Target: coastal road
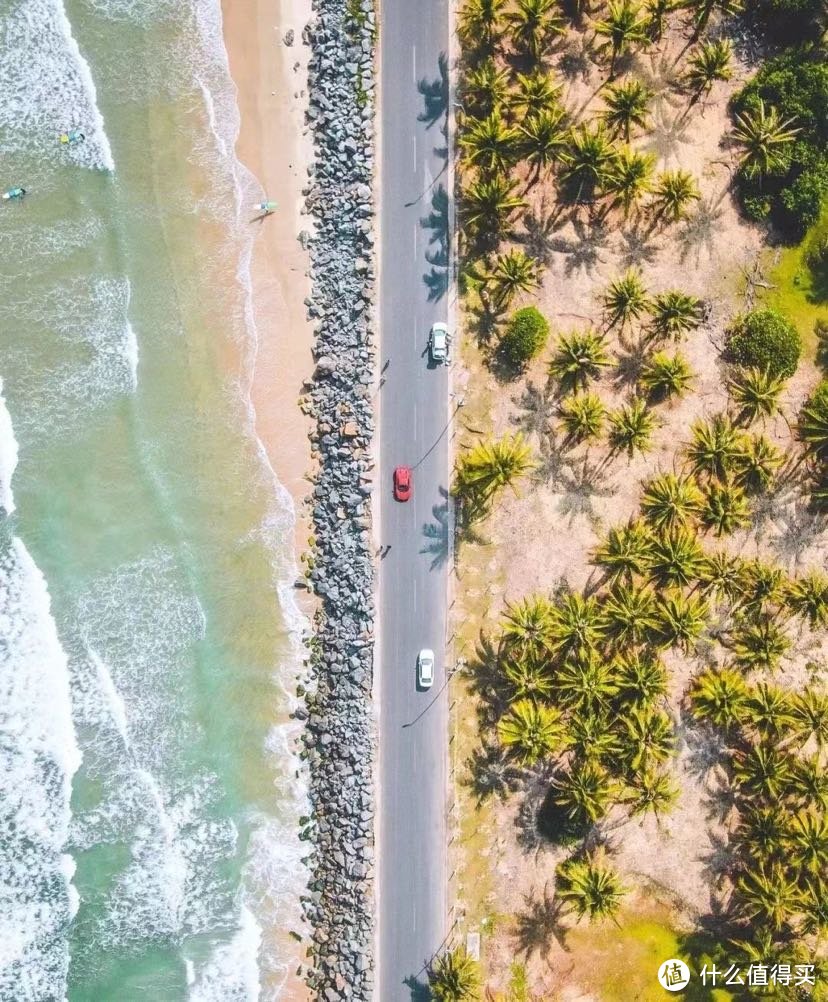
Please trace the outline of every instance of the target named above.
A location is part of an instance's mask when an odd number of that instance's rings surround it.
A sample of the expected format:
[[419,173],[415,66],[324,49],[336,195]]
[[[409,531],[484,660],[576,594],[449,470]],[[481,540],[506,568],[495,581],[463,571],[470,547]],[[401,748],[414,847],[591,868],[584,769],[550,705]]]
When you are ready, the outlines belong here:
[[[428,962],[442,946],[447,930],[447,793],[448,701],[446,683],[446,601],[450,556],[448,517],[450,409],[448,369],[432,365],[425,347],[432,322],[449,320],[448,190],[447,141],[449,22],[448,0],[381,0],[380,11],[380,105],[381,153],[379,205],[380,243],[380,340],[384,382],[379,390],[381,544],[392,547],[379,563],[380,646],[377,666],[379,701],[379,980],[375,997],[382,1002],[422,1000]],[[416,658],[421,647],[435,651],[436,671],[433,689],[420,692],[416,686]],[[413,495],[409,503],[396,503],[392,496],[392,473],[398,464],[413,467]]]

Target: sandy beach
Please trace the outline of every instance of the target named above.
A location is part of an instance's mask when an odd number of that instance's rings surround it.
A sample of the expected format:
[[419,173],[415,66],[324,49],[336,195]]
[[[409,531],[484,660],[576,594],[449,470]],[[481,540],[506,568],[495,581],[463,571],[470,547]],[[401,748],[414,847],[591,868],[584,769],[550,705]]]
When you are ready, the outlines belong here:
[[[312,153],[310,141],[303,137],[307,51],[301,40],[302,30],[310,15],[310,4],[300,0],[223,0],[224,33],[231,73],[237,87],[241,124],[236,151],[239,159],[259,181],[268,199],[278,201],[278,210],[257,222],[251,207],[251,225],[259,227],[251,264],[252,298],[259,341],[251,395],[257,418],[257,431],[277,477],[293,497],[296,512],[295,547],[297,558],[307,544],[309,526],[301,504],[308,491],[311,462],[308,434],[309,423],[297,406],[303,383],[312,373],[312,329],[306,317],[304,301],[310,290],[307,255],[297,237],[309,224],[300,211],[303,201],[302,190]],[[305,948],[288,937],[287,927],[263,930],[263,948],[283,957],[295,953],[296,961],[282,985],[261,984],[265,993],[275,991],[282,1002],[301,1002],[309,997],[308,987],[296,972]]]
[[312,154],[309,138],[303,137],[307,51],[302,42],[302,30],[310,16],[310,4],[302,0],[223,0],[224,32],[232,77],[237,87],[241,126],[236,155],[260,182],[269,199],[278,201],[278,211],[252,224],[260,228],[251,263],[255,317],[259,340],[252,393],[258,432],[278,478],[292,496],[297,509],[296,544],[297,556],[307,543],[308,525],[302,517],[301,502],[308,490],[307,476],[311,464],[308,436],[309,423],[297,407],[303,381],[311,375],[313,364],[311,353],[312,333],[303,302],[310,289],[307,255],[299,243],[298,234],[310,224],[299,212],[303,202],[301,191]]

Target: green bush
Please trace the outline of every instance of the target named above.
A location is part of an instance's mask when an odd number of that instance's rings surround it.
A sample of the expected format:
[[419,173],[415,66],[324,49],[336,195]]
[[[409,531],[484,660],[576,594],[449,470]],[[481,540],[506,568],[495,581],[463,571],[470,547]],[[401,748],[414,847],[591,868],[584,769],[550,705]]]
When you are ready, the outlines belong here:
[[756,110],[760,100],[777,109],[782,120],[794,119],[793,126],[799,130],[791,148],[788,166],[778,174],[749,176],[741,170],[736,174],[739,191],[746,213],[756,219],[770,218],[773,223],[792,238],[799,239],[818,216],[821,201],[828,195],[828,115],[824,112],[828,104],[828,62],[824,49],[817,45],[806,45],[791,49],[766,62],[752,80],[733,97],[732,106],[733,115]]
[[798,40],[802,41],[816,37],[817,24],[822,8],[822,0],[747,0],[745,7],[747,13],[753,16],[754,21],[778,42],[779,40],[791,41]]
[[543,349],[549,336],[549,324],[545,317],[534,307],[529,306],[516,311],[512,317],[508,327],[500,342],[500,347],[506,359],[513,365],[523,367]]
[[801,351],[801,338],[796,328],[784,317],[770,308],[753,311],[737,319],[729,330],[725,356],[727,360],[739,365],[768,371],[773,375],[788,378],[796,371]]

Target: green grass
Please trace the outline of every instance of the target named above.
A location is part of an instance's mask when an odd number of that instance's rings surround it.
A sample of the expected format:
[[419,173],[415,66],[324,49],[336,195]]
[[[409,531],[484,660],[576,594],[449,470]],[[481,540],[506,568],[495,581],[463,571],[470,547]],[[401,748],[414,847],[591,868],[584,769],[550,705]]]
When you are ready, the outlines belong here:
[[766,290],[762,298],[764,303],[784,314],[796,325],[802,336],[806,349],[813,353],[815,342],[813,333],[814,323],[819,317],[828,318],[828,289],[824,280],[820,282],[816,280],[807,262],[807,255],[817,243],[828,239],[828,205],[824,210],[821,218],[808,233],[800,244],[783,250],[777,263],[769,275],[769,281],[775,288]]
[[[634,914],[620,915],[618,927],[611,923],[579,926],[569,934],[568,939],[575,973],[581,972],[580,983],[604,1002],[661,1002],[672,997],[691,1002],[731,1002],[733,995],[725,990],[702,986],[698,976],[707,956],[715,947],[714,942],[704,936],[680,934],[668,926],[669,917],[664,909],[646,915]],[[684,959],[694,976],[688,988],[674,996],[661,987],[657,979],[657,971],[662,962],[673,958]]]

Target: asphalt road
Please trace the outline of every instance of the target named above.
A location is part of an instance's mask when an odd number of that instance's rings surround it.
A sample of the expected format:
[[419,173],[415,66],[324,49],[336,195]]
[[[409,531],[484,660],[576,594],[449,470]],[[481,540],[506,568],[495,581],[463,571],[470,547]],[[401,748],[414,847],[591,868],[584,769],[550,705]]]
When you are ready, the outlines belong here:
[[[448,0],[383,0],[380,5],[381,117],[380,262],[380,334],[384,381],[380,389],[381,543],[392,548],[380,561],[380,650],[378,666],[380,706],[379,981],[375,997],[382,1002],[421,1000],[426,980],[425,966],[444,942],[447,917],[446,775],[448,730],[446,675],[446,601],[449,554],[447,519],[449,400],[448,370],[432,365],[425,347],[432,322],[449,320],[446,120],[448,99],[446,68],[449,23]],[[435,650],[436,671],[433,689],[421,692],[416,687],[416,657],[424,646]],[[396,465],[412,466],[414,490],[410,502],[399,504],[392,498],[392,473]]]

